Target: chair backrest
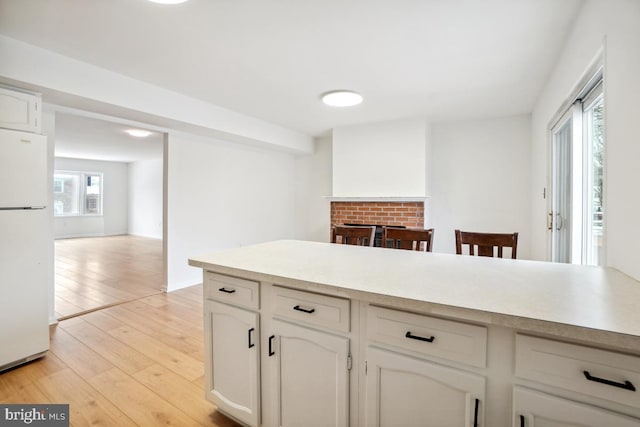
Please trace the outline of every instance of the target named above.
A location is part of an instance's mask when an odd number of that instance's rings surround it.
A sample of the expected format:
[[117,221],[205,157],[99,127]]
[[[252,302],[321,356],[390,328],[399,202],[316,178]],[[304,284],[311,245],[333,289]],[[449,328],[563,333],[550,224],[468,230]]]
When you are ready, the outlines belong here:
[[334,226],[332,230],[332,243],[338,243],[365,246],[373,246],[376,226]]
[[398,249],[432,252],[432,246],[434,229],[407,229],[388,227],[383,227],[383,247],[388,248],[389,242],[392,239],[392,244],[391,248]]
[[516,260],[517,249],[518,233],[489,233],[467,232],[463,232],[459,230],[455,230],[456,246],[456,254],[462,254],[462,244],[469,245],[469,255],[475,255],[475,251],[474,247],[477,246],[477,256],[494,257],[494,247],[497,247],[497,256],[503,258],[503,247],[511,248],[511,258]]

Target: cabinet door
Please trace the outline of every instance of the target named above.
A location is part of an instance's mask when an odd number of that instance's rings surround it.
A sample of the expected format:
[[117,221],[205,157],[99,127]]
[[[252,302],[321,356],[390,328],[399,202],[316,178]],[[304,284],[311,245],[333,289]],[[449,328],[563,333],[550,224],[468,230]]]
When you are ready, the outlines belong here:
[[260,422],[260,401],[259,340],[258,313],[213,301],[205,300],[205,377],[207,398],[217,405],[221,411],[250,426],[257,426]]
[[513,403],[514,407],[514,427],[603,427],[607,426],[624,427],[639,427],[640,419],[631,418],[595,407],[560,398],[543,393],[515,386]]
[[314,427],[347,426],[349,417],[349,391],[348,373],[349,339],[276,320],[273,323],[274,334],[270,345],[274,362],[274,384],[278,389],[273,391],[277,397],[274,402],[278,425],[285,427]]
[[463,427],[482,426],[485,389],[485,377],[442,366],[423,360],[374,347],[367,347],[366,400],[366,425],[387,427],[404,426]]
[[40,113],[41,96],[31,94],[0,88],[0,128],[4,128],[37,133],[41,132]]

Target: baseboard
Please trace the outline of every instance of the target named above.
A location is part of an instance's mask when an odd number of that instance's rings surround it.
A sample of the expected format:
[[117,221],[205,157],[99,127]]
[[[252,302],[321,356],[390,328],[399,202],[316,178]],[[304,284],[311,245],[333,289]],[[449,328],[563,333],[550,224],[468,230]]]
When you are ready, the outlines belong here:
[[55,235],[54,240],[72,239],[77,238],[85,238],[100,237],[104,237],[121,236],[128,235],[128,233],[113,233],[107,234],[101,233],[103,234],[93,233],[90,233],[86,234],[75,234],[56,236]]
[[162,236],[154,235],[143,234],[139,233],[135,233],[129,232],[128,235],[139,237],[148,238],[158,240],[162,240]]

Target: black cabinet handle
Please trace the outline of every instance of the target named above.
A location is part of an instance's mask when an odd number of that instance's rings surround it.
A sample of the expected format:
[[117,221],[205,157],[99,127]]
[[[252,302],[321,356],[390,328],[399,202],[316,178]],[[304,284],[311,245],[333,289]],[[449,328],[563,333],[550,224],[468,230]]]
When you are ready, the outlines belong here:
[[583,371],[583,372],[587,380],[604,384],[619,388],[620,388],[635,392],[636,390],[635,386],[629,381],[625,381],[624,383],[621,383],[601,378],[593,376],[587,371]]
[[268,343],[268,347],[269,351],[268,354],[270,358],[272,356],[276,353],[273,350],[272,343],[273,345],[273,340],[275,337],[275,335],[271,335],[269,338]]
[[525,427],[525,419],[524,415],[520,415],[520,427]]
[[297,305],[293,307],[293,309],[299,311],[310,314],[315,312],[315,309],[307,309],[303,308],[298,305]]
[[479,399],[476,398],[475,401],[474,420],[473,426],[476,427],[478,426],[478,419],[479,403]]
[[430,343],[434,341],[435,337],[433,336],[432,336],[428,338],[415,335],[414,335],[409,331],[407,331],[405,335],[406,339],[407,338],[413,339]]
[[218,289],[220,292],[229,293],[229,294],[234,293],[237,291],[234,289],[227,289],[224,287]]
[[250,328],[248,331],[248,348],[251,348],[255,346],[254,342],[253,344],[251,339],[252,335],[252,332],[256,329],[254,328]]

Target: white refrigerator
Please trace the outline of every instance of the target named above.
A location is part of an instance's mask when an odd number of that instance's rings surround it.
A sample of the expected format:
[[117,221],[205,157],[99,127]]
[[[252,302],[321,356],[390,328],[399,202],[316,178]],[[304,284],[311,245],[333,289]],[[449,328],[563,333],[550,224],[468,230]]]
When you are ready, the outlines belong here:
[[47,166],[47,142],[45,136],[31,133],[0,129],[0,372],[44,355],[49,347],[48,308],[48,270],[52,265],[50,246],[52,242],[50,231],[50,210],[47,204],[48,193]]

